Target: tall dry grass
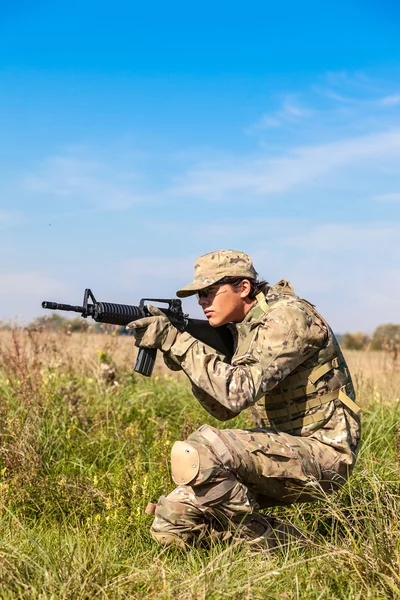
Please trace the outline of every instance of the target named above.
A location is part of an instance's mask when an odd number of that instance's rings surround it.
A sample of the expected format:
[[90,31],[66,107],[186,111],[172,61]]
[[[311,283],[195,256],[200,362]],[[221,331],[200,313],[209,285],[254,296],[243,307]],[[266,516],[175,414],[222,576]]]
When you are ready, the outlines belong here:
[[[173,488],[169,475],[169,448],[175,439],[181,439],[205,421],[219,427],[193,400],[187,382],[171,375],[159,361],[154,377],[148,380],[131,372],[135,356],[131,337],[87,333],[56,334],[40,330],[0,332],[0,598],[74,599],[79,598],[166,598],[188,599],[257,598],[355,599],[400,597],[399,511],[400,507],[399,432],[400,364],[384,354],[346,352],[363,410],[363,443],[357,467],[348,484],[340,492],[317,503],[277,509],[277,513],[305,530],[313,540],[306,548],[287,547],[275,553],[255,552],[234,544],[216,544],[210,548],[192,548],[184,552],[159,548],[148,535],[151,519],[143,512],[146,504]],[[241,415],[232,425],[246,426],[246,415]]]

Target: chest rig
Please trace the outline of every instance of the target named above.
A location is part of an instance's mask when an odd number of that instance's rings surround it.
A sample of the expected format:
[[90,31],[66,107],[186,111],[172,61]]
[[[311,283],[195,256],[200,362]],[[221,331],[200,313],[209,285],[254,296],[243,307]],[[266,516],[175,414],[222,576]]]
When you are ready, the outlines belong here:
[[320,320],[325,326],[328,333],[327,339],[322,348],[313,351],[301,364],[268,393],[256,403],[255,407],[259,417],[264,425],[268,424],[277,430],[300,435],[305,427],[304,433],[313,431],[323,426],[333,413],[338,402],[344,405],[356,415],[360,414],[360,407],[354,402],[355,396],[352,381],[344,358],[336,338],[328,325],[311,304],[304,300],[296,297],[293,289],[289,282],[282,280],[272,288],[272,302],[261,293],[257,297],[258,305],[256,309],[261,315],[268,312],[279,300],[283,296],[287,295],[294,296],[313,317]]

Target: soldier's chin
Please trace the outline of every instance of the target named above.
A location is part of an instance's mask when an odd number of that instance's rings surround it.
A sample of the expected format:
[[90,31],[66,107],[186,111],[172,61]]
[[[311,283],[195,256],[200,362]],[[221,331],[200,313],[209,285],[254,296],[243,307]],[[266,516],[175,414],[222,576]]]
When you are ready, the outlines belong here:
[[217,327],[219,324],[219,320],[217,316],[213,314],[208,316],[207,317],[208,321],[211,326],[213,327]]
[[225,320],[225,322],[222,318],[215,315],[211,315],[208,319],[209,320],[209,324],[213,327],[217,327],[221,326],[225,324],[230,321]]

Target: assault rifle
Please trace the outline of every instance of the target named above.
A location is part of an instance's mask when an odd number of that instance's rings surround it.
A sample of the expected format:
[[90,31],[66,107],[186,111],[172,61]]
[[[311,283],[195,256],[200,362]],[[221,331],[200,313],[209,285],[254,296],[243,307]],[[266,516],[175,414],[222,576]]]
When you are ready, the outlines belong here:
[[[191,319],[188,315],[183,313],[181,299],[167,299],[145,298],[140,301],[139,306],[128,305],[105,302],[97,302],[91,290],[86,288],[84,294],[82,307],[46,301],[42,301],[42,308],[46,309],[67,311],[80,313],[83,318],[91,317],[97,322],[125,326],[131,322],[151,315],[144,302],[154,302],[168,304],[168,308],[159,308],[179,332],[187,332],[198,340],[203,342],[230,358],[233,353],[233,340],[232,333],[226,325],[214,328],[205,320],[197,319]],[[153,349],[139,348],[137,359],[134,370],[145,376],[151,376],[155,362],[157,350]]]

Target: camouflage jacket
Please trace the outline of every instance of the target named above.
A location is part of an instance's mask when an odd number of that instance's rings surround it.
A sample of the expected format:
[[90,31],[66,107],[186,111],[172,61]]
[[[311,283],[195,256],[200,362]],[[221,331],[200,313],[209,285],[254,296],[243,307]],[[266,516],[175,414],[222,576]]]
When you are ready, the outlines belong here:
[[173,345],[165,358],[168,366],[173,369],[182,368],[191,381],[194,395],[206,410],[219,420],[228,420],[247,408],[255,407],[257,415],[257,425],[288,433],[315,438],[351,456],[357,451],[360,435],[360,424],[352,381],[345,361],[335,337],[328,325],[311,304],[295,295],[289,283],[283,281],[270,288],[265,298],[266,304],[256,302],[243,321],[232,326],[235,342],[235,351],[231,360],[184,332]]

